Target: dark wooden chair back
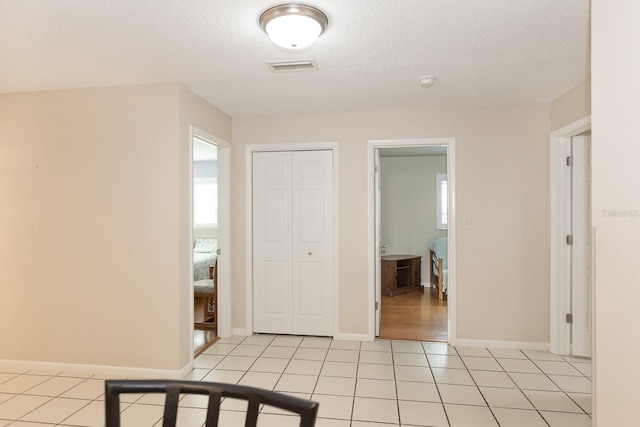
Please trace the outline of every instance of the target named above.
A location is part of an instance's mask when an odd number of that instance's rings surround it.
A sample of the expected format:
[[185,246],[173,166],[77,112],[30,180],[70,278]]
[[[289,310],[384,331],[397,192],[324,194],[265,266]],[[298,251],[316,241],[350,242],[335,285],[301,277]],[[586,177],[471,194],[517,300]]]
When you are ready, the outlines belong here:
[[209,396],[205,427],[217,427],[220,411],[220,405],[223,397],[247,400],[248,404],[246,416],[245,427],[256,427],[259,412],[261,405],[268,405],[298,414],[300,418],[300,427],[314,427],[319,403],[259,388],[230,384],[180,380],[106,380],[105,388],[106,427],[120,427],[120,395],[127,393],[161,393],[166,394],[162,427],[172,427],[176,426],[179,399],[181,394],[194,394],[205,395]]

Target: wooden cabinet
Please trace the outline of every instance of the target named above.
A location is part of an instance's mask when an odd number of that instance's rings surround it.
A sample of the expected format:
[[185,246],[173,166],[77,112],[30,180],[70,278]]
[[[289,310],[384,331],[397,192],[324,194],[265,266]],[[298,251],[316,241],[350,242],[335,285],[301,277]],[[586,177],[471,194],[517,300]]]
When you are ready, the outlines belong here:
[[394,296],[410,292],[423,292],[423,287],[421,284],[421,257],[413,255],[390,255],[381,257],[381,279],[382,295],[387,296]]

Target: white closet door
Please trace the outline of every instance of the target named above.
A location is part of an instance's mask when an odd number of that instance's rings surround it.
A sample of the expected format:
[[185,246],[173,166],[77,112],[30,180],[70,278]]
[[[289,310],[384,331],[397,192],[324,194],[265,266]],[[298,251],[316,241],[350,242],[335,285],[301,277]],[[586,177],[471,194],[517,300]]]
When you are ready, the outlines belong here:
[[291,152],[269,152],[253,154],[253,267],[254,293],[253,297],[254,313],[254,332],[292,333],[292,305],[291,294],[292,290],[291,189]]
[[293,153],[293,200],[292,212],[293,232],[292,236],[293,244],[293,333],[308,335],[333,335],[332,314],[332,254],[333,242],[332,151],[301,151]]
[[333,257],[333,214],[332,151],[317,151],[271,152],[253,153],[253,278],[254,332],[310,335],[333,335],[332,295]]

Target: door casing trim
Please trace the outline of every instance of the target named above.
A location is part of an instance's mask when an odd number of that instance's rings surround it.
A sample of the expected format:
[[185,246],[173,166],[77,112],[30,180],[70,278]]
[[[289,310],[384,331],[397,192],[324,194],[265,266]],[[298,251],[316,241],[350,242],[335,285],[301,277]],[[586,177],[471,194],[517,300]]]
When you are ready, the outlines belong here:
[[456,170],[455,166],[456,154],[456,141],[454,137],[444,137],[440,138],[406,139],[380,140],[368,140],[368,147],[367,173],[368,179],[368,206],[367,210],[368,232],[368,292],[368,340],[373,341],[375,337],[375,304],[377,296],[376,275],[375,196],[375,149],[388,147],[443,146],[447,146],[447,161],[449,209],[448,214],[448,290],[447,294],[448,302],[448,342],[454,346],[456,342],[456,281],[457,277],[456,270],[457,266],[456,253]]
[[[231,238],[230,225],[230,181],[231,147],[230,143],[192,125],[190,129],[189,165],[189,192],[189,201],[190,240],[192,243],[194,238],[193,227],[193,182],[194,178],[193,163],[193,142],[196,137],[216,146],[218,150],[218,172],[217,170],[219,203],[218,218],[218,246],[222,254],[218,263],[218,320],[217,324],[218,334],[222,339],[232,336],[231,322],[232,316],[230,275],[231,266],[230,261],[230,242]],[[191,348],[190,353],[193,357],[194,314],[193,299],[193,272],[190,268],[190,304]],[[193,251],[190,251],[190,265],[193,265]]]

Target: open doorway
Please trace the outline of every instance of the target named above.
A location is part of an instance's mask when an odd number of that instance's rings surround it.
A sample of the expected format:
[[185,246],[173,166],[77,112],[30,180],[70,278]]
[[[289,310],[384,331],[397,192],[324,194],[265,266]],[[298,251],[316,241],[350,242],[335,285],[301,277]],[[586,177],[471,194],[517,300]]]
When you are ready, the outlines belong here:
[[[230,179],[231,147],[230,143],[194,126],[190,126],[191,143],[189,157],[191,168],[189,181],[191,186],[189,205],[190,213],[189,217],[192,246],[189,254],[190,264],[193,270],[188,271],[191,296],[190,312],[189,333],[192,338],[189,342],[192,355],[196,356],[214,342],[211,338],[202,340],[203,344],[195,345],[200,333],[195,327],[196,312],[194,311],[196,290],[194,284],[196,239],[215,239],[218,243],[209,241],[201,242],[199,249],[203,249],[209,253],[215,252],[215,289],[216,299],[215,309],[216,337],[225,338],[232,336],[231,320],[230,263],[230,243],[231,239],[230,224]],[[203,176],[196,170],[201,168],[195,161],[215,161],[215,172],[217,197],[217,217],[215,221],[204,219],[197,219],[194,207],[194,196],[196,192],[194,178]],[[210,153],[203,155],[193,153],[200,148],[205,148]],[[212,177],[211,171],[207,171],[204,176]],[[204,227],[196,226],[197,222],[204,223]],[[215,154],[209,151],[215,147]]]
[[218,332],[217,269],[217,258],[219,254],[218,242],[218,150],[216,146],[201,138],[193,137],[193,207],[193,241],[194,325],[193,341],[194,345],[194,354],[199,354],[216,341],[218,337]]
[[374,308],[370,330],[372,336],[388,339],[410,339],[430,341],[448,341],[455,338],[455,311],[454,272],[455,260],[449,254],[455,254],[454,185],[453,138],[434,138],[421,140],[370,141],[371,181],[370,225],[373,249],[370,253],[370,280],[373,292]]
[[430,279],[440,274],[430,255],[437,250],[440,259],[444,259],[446,269],[447,209],[446,174],[447,170],[446,147],[442,146],[426,147],[391,147],[379,149],[381,260],[381,313],[379,337],[386,339],[410,339],[432,341],[447,341],[447,305],[446,292],[438,282]]

